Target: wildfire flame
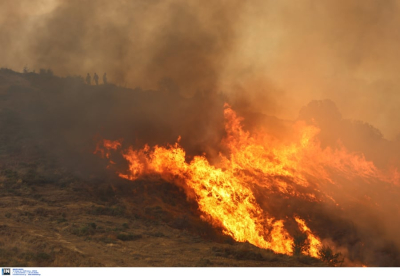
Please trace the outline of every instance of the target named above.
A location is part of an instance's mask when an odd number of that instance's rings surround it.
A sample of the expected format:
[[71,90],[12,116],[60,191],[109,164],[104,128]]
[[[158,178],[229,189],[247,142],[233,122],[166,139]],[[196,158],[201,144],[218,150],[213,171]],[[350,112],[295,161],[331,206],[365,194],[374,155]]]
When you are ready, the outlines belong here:
[[103,140],[97,144],[95,151],[94,150],[93,154],[100,154],[102,158],[107,157],[105,158],[110,158],[110,150],[116,150],[121,147],[121,140],[113,141],[105,139]]
[[[333,176],[337,174],[348,179],[360,177],[388,180],[386,176],[361,155],[350,153],[343,147],[336,149],[328,148],[322,149],[315,137],[319,132],[318,128],[299,122],[294,125],[295,142],[285,143],[274,138],[261,131],[251,134],[243,129],[240,119],[227,103],[224,109],[226,137],[221,143],[229,150],[229,155],[220,154],[220,161],[212,166],[205,156],[195,156],[190,162],[186,162],[186,153],[179,143],[179,138],[175,145],[150,147],[146,145],[143,149],[135,150],[131,147],[121,153],[129,165],[129,170],[118,175],[124,178],[134,180],[145,175],[156,174],[165,180],[185,188],[187,195],[197,202],[203,218],[211,224],[222,228],[224,233],[241,242],[248,242],[261,248],[270,249],[278,253],[293,254],[293,240],[285,225],[289,219],[296,222],[299,230],[307,235],[309,246],[308,255],[318,257],[318,251],[322,245],[321,239],[306,225],[306,221],[297,215],[286,219],[278,219],[264,210],[256,199],[254,192],[257,187],[271,192],[304,199],[312,202],[327,201],[338,205],[333,194],[320,187],[324,185],[339,185]],[[109,158],[109,151],[120,149],[121,141],[104,140],[97,148],[95,152]],[[297,189],[298,185],[308,189]]]
[[295,217],[295,219],[299,226],[302,232],[307,234],[308,238],[308,241],[310,246],[307,253],[311,256],[317,258],[318,258],[318,250],[321,246],[322,245],[321,242],[318,237],[316,237],[306,225],[304,220],[301,219],[297,217]]

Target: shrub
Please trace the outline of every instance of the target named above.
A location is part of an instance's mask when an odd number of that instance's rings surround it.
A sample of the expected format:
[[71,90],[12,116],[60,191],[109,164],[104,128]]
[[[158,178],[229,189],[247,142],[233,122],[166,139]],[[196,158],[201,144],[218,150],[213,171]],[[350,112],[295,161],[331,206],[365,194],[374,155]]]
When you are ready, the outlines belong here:
[[124,229],[128,229],[129,227],[128,223],[123,223],[122,226]]
[[125,213],[125,208],[122,206],[117,205],[117,206],[106,207],[98,206],[100,207],[95,207],[93,206],[92,210],[89,211],[89,214],[96,215],[100,215],[119,216],[123,216]]
[[342,266],[343,262],[344,262],[344,258],[343,258],[341,253],[336,253],[334,254],[332,250],[329,246],[323,246],[318,253],[318,255],[322,261],[326,263],[330,266]]
[[62,223],[67,221],[67,219],[63,217],[62,218],[58,218],[56,221],[58,222],[56,223]]
[[137,240],[142,238],[142,235],[138,234],[140,235],[127,234],[126,234],[121,233],[117,235],[117,239],[124,241],[132,241]]
[[293,254],[298,256],[308,251],[310,246],[307,238],[307,234],[303,233],[297,235],[296,236],[295,234],[293,244],[292,246]]
[[196,264],[197,267],[208,267],[213,265],[213,264],[209,259],[205,258],[201,258]]
[[93,222],[88,224],[92,229],[96,229],[97,227],[96,223]]
[[87,236],[95,234],[95,230],[91,227],[87,226],[83,226],[79,228],[73,228],[71,229],[71,233],[78,236]]

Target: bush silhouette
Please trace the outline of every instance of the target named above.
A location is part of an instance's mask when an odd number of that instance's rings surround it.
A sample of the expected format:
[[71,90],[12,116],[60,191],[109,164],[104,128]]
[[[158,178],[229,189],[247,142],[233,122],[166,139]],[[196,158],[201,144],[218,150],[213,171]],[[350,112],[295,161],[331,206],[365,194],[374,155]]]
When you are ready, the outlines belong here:
[[292,247],[293,253],[295,255],[299,255],[303,254],[308,251],[310,246],[307,238],[307,234],[303,233],[301,233],[294,236],[294,239]]
[[343,258],[341,253],[336,253],[334,254],[332,250],[329,246],[323,246],[318,253],[319,258],[330,266],[342,266],[343,262],[344,262],[344,258]]

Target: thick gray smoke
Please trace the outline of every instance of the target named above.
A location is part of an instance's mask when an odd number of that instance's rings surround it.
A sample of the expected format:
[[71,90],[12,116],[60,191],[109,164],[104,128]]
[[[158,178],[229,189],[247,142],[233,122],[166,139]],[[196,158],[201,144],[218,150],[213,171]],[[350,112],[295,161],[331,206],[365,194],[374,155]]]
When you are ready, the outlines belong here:
[[43,2],[44,6],[52,4],[52,9],[43,10],[28,1],[17,1],[2,3],[2,25],[6,27],[0,31],[2,39],[2,50],[1,58],[5,66],[36,68],[51,68],[58,74],[67,75],[108,72],[111,80],[119,85],[140,86],[154,88],[172,85],[180,89],[181,94],[191,96],[198,91],[207,92],[215,90],[223,64],[234,43],[234,22],[240,8],[238,2],[200,3],[185,1],[136,1],[80,0],[64,1],[60,0]]
[[396,34],[400,21],[397,15],[399,11],[399,1],[359,0],[324,1],[308,0],[294,3],[290,1],[217,1],[207,2],[175,0],[160,1],[154,0],[111,1],[101,0],[39,0],[35,1],[21,0],[10,1],[2,0],[0,4],[0,27],[1,66],[20,71],[26,66],[30,69],[51,68],[59,75],[82,75],[107,72],[110,80],[120,85],[146,88],[179,89],[181,94],[190,97],[196,92],[222,91],[238,99],[246,98],[250,108],[266,114],[292,119],[296,118],[298,110],[312,100],[332,99],[347,118],[365,121],[380,129],[386,138],[395,139],[400,132],[398,121],[400,117],[398,91],[400,83],[397,77],[400,67],[398,60],[400,45],[400,37]]
[[[399,167],[400,119],[399,75],[400,39],[398,32],[400,24],[400,1],[360,0],[247,1],[123,0],[118,1],[100,0],[0,0],[0,66],[20,71],[25,67],[27,71],[51,68],[57,76],[107,74],[110,82],[119,86],[89,87],[77,78],[63,79],[27,73],[17,77],[2,74],[3,79],[19,79],[17,84],[3,86],[0,82],[0,93],[12,95],[9,100],[18,112],[12,115],[0,110],[7,126],[13,125],[6,115],[19,120],[31,139],[35,140],[41,149],[50,152],[63,162],[80,167],[85,173],[93,160],[84,160],[93,150],[93,136],[110,139],[124,138],[126,143],[139,147],[146,143],[150,145],[172,143],[181,135],[182,143],[190,155],[203,153],[218,156],[219,142],[223,136],[222,104],[227,100],[238,113],[245,116],[244,124],[249,130],[263,125],[279,138],[284,137],[290,123],[297,118],[317,125],[321,130],[319,137],[322,147],[334,147],[339,140],[350,151],[362,154],[380,168]],[[343,217],[327,208],[317,215],[315,206],[302,206],[304,213],[314,210],[314,226],[324,229],[322,216],[330,227],[342,222],[343,238],[338,238],[358,259],[357,246],[367,239],[374,253],[362,257],[374,264],[385,264],[385,256],[393,254],[392,263],[398,264],[400,242],[397,236],[399,230],[397,201],[398,187],[380,187],[386,184],[374,183],[366,187],[356,181],[352,183],[342,182],[351,188],[357,187],[357,195],[374,194],[376,202],[381,203],[382,217],[358,204]],[[287,202],[273,204],[279,212]],[[381,221],[378,231],[372,225],[377,221]],[[333,231],[325,236],[342,235]],[[142,88],[128,90],[120,87]],[[396,191],[385,197],[392,188]]]
[[[269,94],[269,100],[275,100],[272,112],[280,117],[293,118],[297,116],[298,110],[312,100],[332,99],[346,118],[365,121],[380,129],[386,139],[395,139],[399,133],[400,101],[397,91],[400,87],[398,75],[400,64],[398,60],[400,53],[400,38],[397,31],[400,21],[399,16],[400,2],[395,0],[383,1],[376,0],[324,1],[311,0],[297,1],[283,0],[285,1],[251,1],[246,10],[246,24],[239,24],[237,47],[229,69],[229,80],[234,79],[251,94],[255,92],[259,95]],[[256,105],[260,111],[268,112],[260,102],[259,96]],[[266,105],[271,111],[271,102]]]

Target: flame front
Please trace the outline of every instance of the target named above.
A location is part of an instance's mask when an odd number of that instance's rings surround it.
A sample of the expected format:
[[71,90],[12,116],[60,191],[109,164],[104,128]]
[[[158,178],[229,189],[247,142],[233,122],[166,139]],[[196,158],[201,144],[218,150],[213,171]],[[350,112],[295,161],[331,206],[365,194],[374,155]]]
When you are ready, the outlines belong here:
[[[312,202],[326,201],[339,205],[335,199],[335,193],[330,189],[322,189],[322,186],[338,186],[335,175],[351,180],[360,177],[384,180],[388,178],[362,156],[348,153],[343,147],[335,150],[328,147],[323,150],[315,138],[319,131],[316,127],[299,122],[294,125],[295,141],[285,143],[274,138],[261,131],[252,135],[242,129],[241,120],[228,104],[224,109],[226,137],[221,143],[230,151],[228,156],[220,154],[220,162],[212,166],[205,156],[195,156],[190,163],[186,161],[185,150],[177,143],[166,147],[156,146],[151,149],[148,145],[139,150],[129,149],[122,152],[129,165],[128,172],[120,173],[121,177],[134,180],[145,175],[156,174],[165,180],[185,188],[188,197],[196,200],[205,220],[214,226],[222,228],[224,233],[241,242],[248,242],[261,248],[270,249],[278,253],[293,254],[293,240],[286,227],[288,220],[296,222],[299,230],[307,235],[310,248],[306,254],[316,257],[322,244],[320,239],[306,224],[305,220],[294,214],[291,218],[278,218],[266,212],[256,200],[255,191],[258,189],[287,196],[299,198]],[[121,143],[106,140],[102,145],[108,150],[120,148]],[[264,197],[263,206],[268,204],[268,197]]]
[[280,253],[291,254],[292,239],[283,227],[283,221],[275,220],[265,214],[257,203],[252,192],[246,185],[241,178],[237,177],[232,170],[225,170],[211,166],[204,156],[197,156],[189,164],[185,160],[185,151],[177,144],[167,147],[155,147],[151,151],[149,147],[136,151],[130,148],[123,156],[129,161],[130,174],[120,175],[133,181],[144,174],[159,174],[164,180],[186,186],[189,190],[188,195],[197,201],[200,209],[204,214],[203,218],[213,225],[223,228],[226,234],[232,236],[235,240],[243,242],[247,241],[261,248],[268,248]]
[[300,219],[299,217],[295,217],[295,219],[298,224],[300,229],[303,233],[307,234],[308,244],[309,242],[309,248],[307,253],[311,256],[317,258],[318,258],[318,252],[321,246],[322,246],[321,242],[318,237],[316,237],[306,225],[304,220]]

